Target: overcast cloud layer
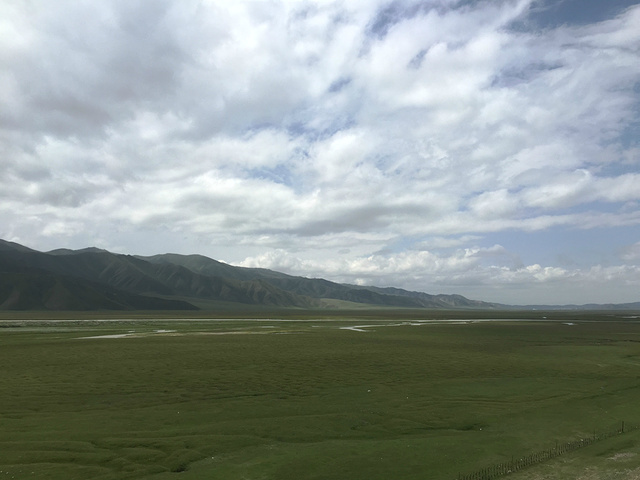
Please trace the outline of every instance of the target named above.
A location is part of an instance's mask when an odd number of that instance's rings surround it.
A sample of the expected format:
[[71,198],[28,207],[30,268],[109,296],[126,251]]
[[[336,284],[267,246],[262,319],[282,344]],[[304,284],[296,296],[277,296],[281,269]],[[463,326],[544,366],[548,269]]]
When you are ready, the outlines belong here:
[[432,293],[458,293],[471,298],[512,304],[545,303],[627,302],[640,301],[640,7],[633,2],[563,1],[464,1],[460,0],[303,2],[89,1],[6,0],[0,3],[0,237],[42,250],[96,246],[127,254],[198,253],[237,265],[265,267],[297,275],[318,276],[337,281],[399,287]]

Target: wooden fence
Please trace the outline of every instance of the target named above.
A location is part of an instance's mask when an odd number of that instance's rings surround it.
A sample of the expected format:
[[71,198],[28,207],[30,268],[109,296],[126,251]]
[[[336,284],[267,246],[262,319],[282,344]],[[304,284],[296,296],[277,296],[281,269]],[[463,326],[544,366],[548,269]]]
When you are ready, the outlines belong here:
[[561,443],[556,442],[555,446],[520,458],[513,458],[509,461],[497,463],[469,474],[458,474],[458,480],[492,480],[521,470],[529,466],[541,463],[548,460],[555,458],[566,453],[574,451],[610,437],[622,434],[629,431],[639,429],[640,425],[633,425],[623,422],[604,432],[600,433],[595,433],[591,436],[572,441]]

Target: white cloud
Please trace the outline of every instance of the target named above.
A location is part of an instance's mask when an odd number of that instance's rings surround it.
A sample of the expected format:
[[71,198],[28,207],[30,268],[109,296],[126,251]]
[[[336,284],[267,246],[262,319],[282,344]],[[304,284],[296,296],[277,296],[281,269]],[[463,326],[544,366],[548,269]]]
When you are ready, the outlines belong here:
[[[509,263],[519,252],[493,252],[504,262],[490,266],[483,236],[571,228],[626,228],[626,245],[636,242],[640,226],[637,130],[637,83],[640,76],[640,7],[636,6],[607,21],[581,26],[565,25],[540,31],[525,28],[532,0],[470,3],[448,2],[159,2],[131,5],[116,1],[45,3],[4,2],[0,8],[0,215],[6,237],[32,239],[36,248],[91,241],[139,253],[138,245],[173,248],[176,241],[234,261],[257,262],[348,279],[372,279],[418,289],[431,274],[435,281],[423,285],[505,284],[607,278],[560,270],[551,263],[552,253],[529,263],[540,271]],[[620,255],[621,268],[632,257]]]
[[[550,302],[560,304],[606,302],[606,297],[612,295],[608,285],[622,284],[620,295],[615,301],[622,301],[640,285],[640,266],[594,266],[586,270],[537,265],[513,265],[511,255],[501,246],[497,245],[490,248],[460,249],[447,256],[425,251],[404,252],[390,255],[373,255],[355,259],[335,258],[328,261],[308,260],[290,254],[283,250],[274,250],[258,256],[245,259],[240,265],[247,267],[268,268],[296,275],[327,278],[340,282],[384,286],[397,286],[431,293],[442,292],[454,292],[462,288],[485,299],[519,305]],[[511,265],[490,262],[501,259]],[[495,293],[501,291],[505,296],[503,300]],[[600,287],[603,291],[594,293]]]
[[636,264],[640,263],[640,241],[634,244],[626,246],[620,249],[620,255],[623,260],[630,262],[636,263]]
[[518,211],[521,207],[520,203],[515,195],[510,194],[507,189],[499,189],[501,190],[483,192],[470,200],[470,207],[474,215],[482,219],[487,218],[503,218],[511,216]]

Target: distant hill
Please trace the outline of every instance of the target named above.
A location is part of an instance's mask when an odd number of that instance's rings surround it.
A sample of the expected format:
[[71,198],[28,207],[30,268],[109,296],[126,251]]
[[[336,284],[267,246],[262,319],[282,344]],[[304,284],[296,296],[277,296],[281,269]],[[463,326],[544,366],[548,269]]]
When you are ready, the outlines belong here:
[[459,295],[431,295],[420,292],[412,292],[395,288],[386,288],[368,287],[340,284],[322,279],[317,279],[294,276],[266,269],[236,267],[199,255],[162,254],[150,257],[136,257],[156,264],[173,265],[179,265],[200,274],[237,280],[246,282],[261,281],[283,290],[303,297],[319,299],[330,299],[375,306],[401,307],[412,308],[501,308],[501,305],[471,300]]
[[0,272],[0,309],[5,310],[193,310],[197,308],[187,302],[138,295],[74,277],[60,276],[37,272],[24,272],[20,273]]
[[521,309],[534,310],[541,310],[574,311],[578,310],[585,311],[589,310],[610,311],[616,311],[631,310],[640,311],[640,302],[630,302],[632,303],[611,304],[613,303],[601,304],[597,304],[593,303],[581,305],[572,304],[560,305],[530,305],[522,306]]
[[20,251],[31,252],[36,251],[29,248],[16,243],[7,241],[0,239],[0,251]]
[[[0,240],[0,310],[175,310],[252,308],[290,308],[309,309],[379,307],[423,309],[472,309],[479,310],[515,308],[504,305],[468,299],[460,295],[435,295],[396,288],[382,288],[341,284],[321,279],[293,276],[266,269],[237,267],[200,255],[165,254],[145,257],[117,254],[97,248],[87,248],[79,250],[59,249],[48,252],[40,252],[12,242]],[[547,306],[547,309],[562,308]],[[605,306],[612,309],[617,306]]]

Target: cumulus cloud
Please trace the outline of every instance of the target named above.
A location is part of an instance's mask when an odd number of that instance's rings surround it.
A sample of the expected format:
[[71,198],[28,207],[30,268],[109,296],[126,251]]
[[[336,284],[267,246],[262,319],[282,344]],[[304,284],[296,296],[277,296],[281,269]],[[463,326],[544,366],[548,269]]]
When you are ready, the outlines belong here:
[[[597,21],[555,24],[542,29],[535,27],[540,4],[532,0],[393,2],[238,2],[162,1],[138,4],[108,0],[95,2],[2,2],[0,16],[0,236],[41,248],[115,245],[131,253],[197,252],[238,263],[420,289],[451,285],[546,284],[550,281],[604,278],[584,271],[559,271],[550,252],[525,267],[514,260],[535,246],[522,244],[521,251],[499,251],[485,236],[515,231],[542,232],[557,229],[618,229],[611,247],[590,259],[594,269],[603,255],[611,256],[637,241],[640,226],[637,127],[640,32],[640,7],[634,4]],[[620,269],[635,258],[630,252],[617,255]],[[631,274],[623,269],[606,280],[614,283]]]
[[522,265],[513,254],[498,244],[489,248],[477,248],[459,249],[447,255],[426,251],[412,251],[389,255],[372,255],[355,259],[345,258],[333,258],[327,261],[304,259],[282,250],[273,250],[267,253],[245,259],[240,265],[247,267],[267,268],[303,276],[329,278],[343,283],[387,286],[392,285],[420,291],[453,293],[461,289],[473,292],[481,298],[495,301],[521,305],[541,303],[539,295],[542,290],[549,303],[559,304],[622,301],[640,285],[640,265],[606,266],[597,265],[587,269],[572,269],[536,264]]

